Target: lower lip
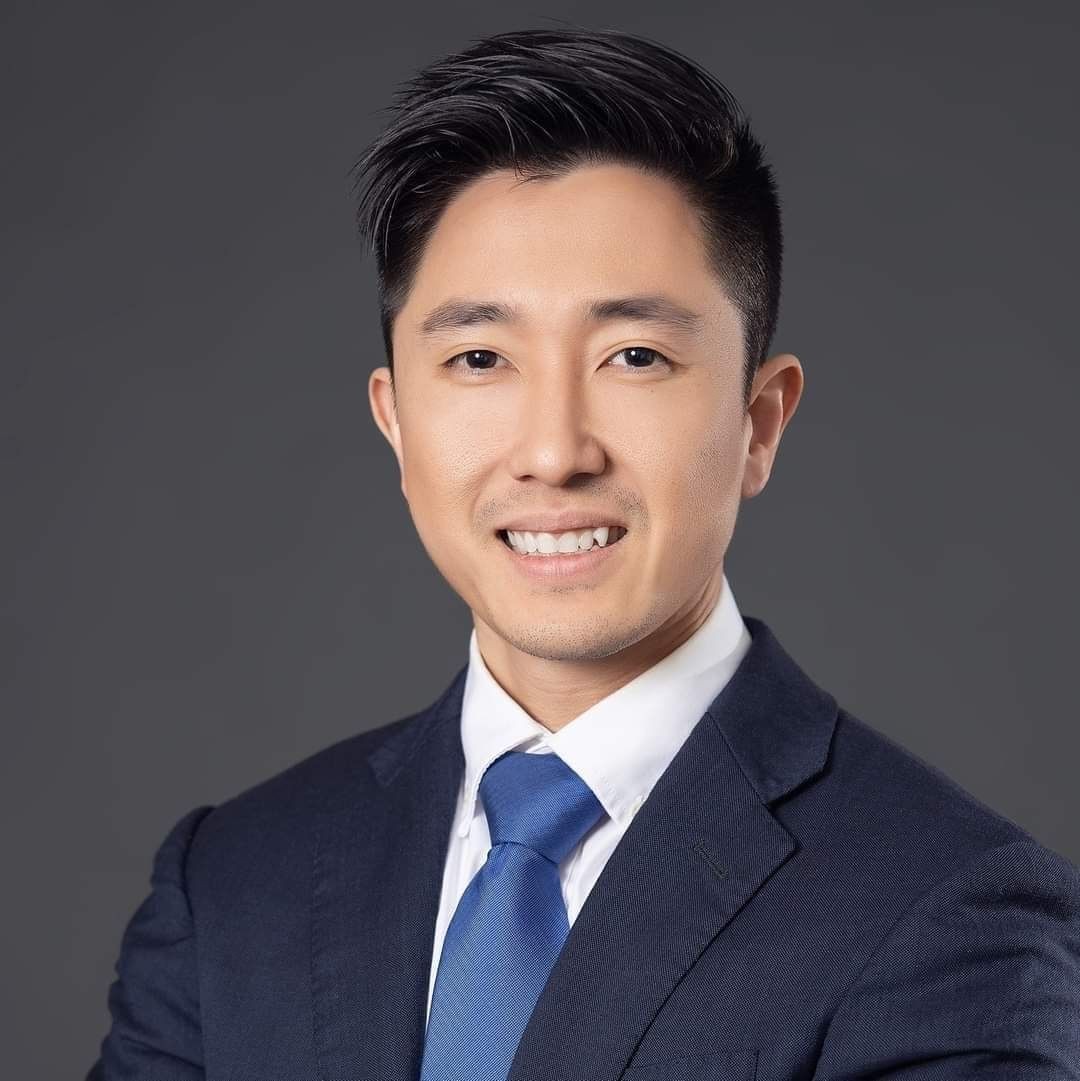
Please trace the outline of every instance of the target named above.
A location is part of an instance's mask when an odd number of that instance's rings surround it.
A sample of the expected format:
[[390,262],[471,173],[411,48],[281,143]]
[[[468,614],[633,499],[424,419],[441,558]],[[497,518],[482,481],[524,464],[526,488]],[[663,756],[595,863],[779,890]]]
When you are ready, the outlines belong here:
[[583,578],[593,573],[612,558],[627,540],[629,534],[625,534],[616,543],[601,547],[595,546],[587,551],[549,555],[522,555],[506,543],[501,536],[496,535],[496,540],[521,573],[538,580],[569,580]]

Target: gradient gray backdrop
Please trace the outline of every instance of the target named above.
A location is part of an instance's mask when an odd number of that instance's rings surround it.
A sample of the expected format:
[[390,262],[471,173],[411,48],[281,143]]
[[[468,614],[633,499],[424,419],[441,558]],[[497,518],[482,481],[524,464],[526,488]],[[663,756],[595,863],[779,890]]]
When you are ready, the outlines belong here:
[[3,26],[3,312],[4,544],[15,570],[5,621],[2,779],[4,1075],[81,1079],[107,1027],[106,995],[124,924],[148,890],[151,855],[175,819],[198,804],[219,802],[335,740],[400,717],[432,701],[466,657],[469,614],[427,560],[400,495],[395,460],[370,419],[365,378],[382,360],[371,262],[354,236],[347,170],[380,125],[395,85],[425,63],[487,33],[570,20],[658,37],[709,66],[746,105],[778,171],[786,218],[785,294],[776,348],[799,354],[808,383],[766,492],[743,507],[726,568],[743,611],[766,619],[798,661],[845,705],[1075,862],[1080,860],[1077,711],[1076,323],[1078,22],[1074,5],[788,4],[644,4],[522,5],[504,0],[449,12],[441,6],[338,4],[40,4],[4,9]]

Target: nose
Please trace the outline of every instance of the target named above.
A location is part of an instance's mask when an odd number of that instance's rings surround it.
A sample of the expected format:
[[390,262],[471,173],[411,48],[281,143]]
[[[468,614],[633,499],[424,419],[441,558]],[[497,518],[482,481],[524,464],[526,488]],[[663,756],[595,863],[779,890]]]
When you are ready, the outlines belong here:
[[515,479],[535,479],[551,486],[562,486],[579,474],[601,474],[606,467],[606,455],[590,422],[588,404],[581,384],[572,371],[565,368],[553,372],[525,391],[520,400],[521,411],[517,422],[518,432],[510,458],[510,468]]

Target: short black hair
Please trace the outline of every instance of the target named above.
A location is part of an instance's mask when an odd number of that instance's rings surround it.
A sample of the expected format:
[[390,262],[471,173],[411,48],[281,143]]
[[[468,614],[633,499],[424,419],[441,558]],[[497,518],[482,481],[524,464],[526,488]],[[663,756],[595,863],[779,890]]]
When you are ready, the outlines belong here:
[[744,331],[744,408],[748,403],[753,377],[772,341],[779,309],[782,243],[780,207],[774,175],[739,103],[723,84],[687,56],[650,39],[610,29],[558,28],[513,31],[473,40],[465,50],[428,65],[399,89],[391,106],[392,120],[354,165],[358,231],[374,252],[378,276],[381,324],[388,362],[393,375],[392,327],[411,289],[426,243],[444,208],[465,185],[492,171],[511,167],[523,178],[555,177],[585,163],[626,163],[673,181],[700,215],[710,263],[742,319]]

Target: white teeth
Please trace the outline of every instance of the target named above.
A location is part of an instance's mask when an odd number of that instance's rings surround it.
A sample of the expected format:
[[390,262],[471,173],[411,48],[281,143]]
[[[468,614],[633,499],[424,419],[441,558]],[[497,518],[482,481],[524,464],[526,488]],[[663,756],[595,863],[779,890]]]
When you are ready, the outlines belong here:
[[559,536],[558,541],[557,548],[560,553],[572,553],[578,551],[578,542],[579,534],[574,532],[568,532]]
[[603,547],[617,540],[625,534],[626,530],[621,527],[600,526],[588,529],[569,531],[559,534],[525,531],[506,531],[506,536],[511,546],[521,554],[536,555],[565,554],[588,550],[593,547]]

